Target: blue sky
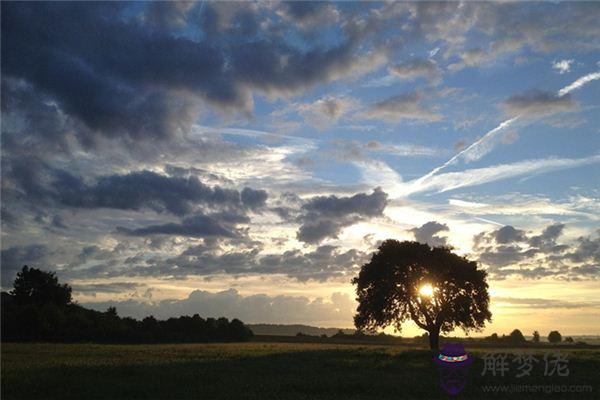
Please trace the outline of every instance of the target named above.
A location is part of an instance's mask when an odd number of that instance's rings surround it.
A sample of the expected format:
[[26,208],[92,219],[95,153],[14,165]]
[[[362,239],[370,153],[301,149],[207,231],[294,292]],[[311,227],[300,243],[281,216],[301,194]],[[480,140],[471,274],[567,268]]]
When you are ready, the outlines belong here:
[[[167,316],[190,312],[238,317],[248,322],[304,323],[328,326],[350,327],[355,306],[351,279],[382,239],[393,238],[453,246],[456,251],[480,262],[489,272],[494,320],[484,333],[561,327],[561,333],[599,333],[600,298],[596,284],[600,275],[599,188],[600,165],[600,5],[593,2],[511,3],[480,2],[350,3],[278,2],[114,3],[2,3],[2,287],[7,288],[22,264],[57,270],[59,277],[73,285],[77,301],[100,310],[115,304],[122,314]],[[416,334],[416,328],[407,325],[404,334]]]

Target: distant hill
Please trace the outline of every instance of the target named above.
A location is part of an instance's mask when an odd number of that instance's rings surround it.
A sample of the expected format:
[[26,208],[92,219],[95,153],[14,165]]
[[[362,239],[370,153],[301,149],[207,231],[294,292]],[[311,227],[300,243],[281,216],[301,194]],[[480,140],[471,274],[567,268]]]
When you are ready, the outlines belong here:
[[353,329],[326,328],[297,324],[290,325],[270,324],[245,324],[251,329],[255,335],[289,336],[294,336],[298,333],[315,336],[320,336],[324,334],[328,336],[331,336],[337,333],[340,329],[346,334],[352,334],[356,331]]

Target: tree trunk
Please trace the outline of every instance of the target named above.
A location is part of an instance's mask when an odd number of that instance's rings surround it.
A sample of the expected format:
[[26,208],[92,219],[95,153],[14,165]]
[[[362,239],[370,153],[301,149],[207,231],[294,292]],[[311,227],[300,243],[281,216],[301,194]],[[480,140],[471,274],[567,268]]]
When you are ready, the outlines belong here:
[[438,351],[439,349],[439,329],[438,329],[433,328],[430,332],[429,330],[429,339],[430,349],[433,350]]

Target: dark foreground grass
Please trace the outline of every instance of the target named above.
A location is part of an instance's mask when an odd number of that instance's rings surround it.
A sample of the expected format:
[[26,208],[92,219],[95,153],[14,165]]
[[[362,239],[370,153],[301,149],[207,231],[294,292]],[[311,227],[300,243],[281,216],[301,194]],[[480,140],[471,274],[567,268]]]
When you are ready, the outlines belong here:
[[[261,343],[236,344],[112,345],[20,344],[2,344],[1,376],[2,399],[283,399],[445,399],[450,398],[439,388],[437,371],[427,350],[410,350],[405,347],[317,344]],[[510,370],[503,377],[481,376],[483,369],[482,352],[473,353],[476,359],[470,370],[470,382],[458,398],[488,399],[548,398],[561,399],[570,398],[577,399],[600,398],[600,352],[596,350],[570,350],[563,352],[568,354],[570,373],[568,377],[544,376],[544,362],[535,365],[531,377],[515,378],[517,364],[509,363]],[[525,385],[539,386],[538,393],[485,393],[485,385],[505,385],[506,390],[526,390]],[[581,390],[582,385],[592,387],[592,392],[543,393],[549,387]],[[496,349],[501,354],[508,350]]]

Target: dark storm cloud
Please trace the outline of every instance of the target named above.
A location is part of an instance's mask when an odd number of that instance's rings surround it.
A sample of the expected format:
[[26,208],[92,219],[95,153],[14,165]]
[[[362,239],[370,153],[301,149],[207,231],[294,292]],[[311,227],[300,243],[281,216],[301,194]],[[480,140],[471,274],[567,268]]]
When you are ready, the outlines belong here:
[[244,188],[241,193],[237,190],[205,185],[195,176],[184,177],[163,175],[150,171],[140,171],[122,175],[112,175],[99,177],[94,183],[88,184],[82,179],[63,170],[54,169],[42,163],[37,163],[33,160],[16,160],[9,166],[9,170],[5,175],[14,187],[24,195],[28,201],[53,201],[63,206],[83,209],[108,208],[126,210],[151,209],[158,212],[168,212],[178,215],[184,215],[192,211],[199,204],[207,205],[211,207],[250,209],[256,210],[264,207],[268,194],[263,190]]
[[447,238],[445,237],[438,236],[437,233],[446,231],[450,231],[447,225],[434,221],[430,221],[419,227],[409,230],[414,234],[415,238],[418,242],[429,244],[431,246],[445,246],[447,243]]
[[387,194],[377,187],[371,194],[361,193],[348,197],[339,197],[334,195],[328,196],[319,196],[309,199],[302,207],[303,214],[299,218],[302,223],[297,234],[298,240],[308,243],[318,243],[328,237],[336,238],[344,227],[349,226],[366,218],[381,216],[388,203]]

